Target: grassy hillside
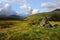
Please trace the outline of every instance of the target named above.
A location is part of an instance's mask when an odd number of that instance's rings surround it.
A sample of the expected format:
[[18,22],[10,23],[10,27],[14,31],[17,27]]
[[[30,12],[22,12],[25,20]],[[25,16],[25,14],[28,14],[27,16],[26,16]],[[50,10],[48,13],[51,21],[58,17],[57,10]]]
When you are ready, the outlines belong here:
[[[60,19],[60,12],[59,11],[55,11],[53,12],[46,12],[33,15],[32,15],[25,19],[28,20],[39,20],[44,17],[47,16],[49,18],[55,14],[59,16]],[[54,18],[55,18],[55,17],[54,16]]]
[[[15,21],[9,20],[9,21],[0,21],[0,26],[1,24],[6,24],[2,26],[8,25],[9,22],[11,24],[11,23],[14,23],[12,25],[9,25],[10,27],[6,27],[6,28],[0,28],[0,40],[60,40],[60,26],[57,26],[57,28],[54,29],[51,29],[51,28],[43,28],[43,27],[41,27],[40,25],[30,25],[28,21],[17,21],[16,19]],[[60,24],[60,22],[50,22],[52,25],[53,23],[59,23]],[[7,23],[7,24],[4,23]],[[1,26],[0,27],[1,27]]]
[[54,21],[48,21],[53,25],[57,24],[56,28],[55,29],[51,28],[45,28],[40,26],[40,22],[44,16],[50,17],[52,14],[56,14],[56,13],[60,15],[60,12],[49,12],[45,13],[42,13],[33,15],[28,17],[24,20],[0,20],[0,40],[60,40],[60,22]]

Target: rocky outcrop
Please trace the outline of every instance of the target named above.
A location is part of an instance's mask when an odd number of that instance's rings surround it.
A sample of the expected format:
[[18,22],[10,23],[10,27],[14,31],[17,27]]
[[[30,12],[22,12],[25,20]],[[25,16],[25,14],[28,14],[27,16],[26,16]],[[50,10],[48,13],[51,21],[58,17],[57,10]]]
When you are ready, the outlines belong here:
[[49,28],[47,27],[53,27],[49,22],[48,18],[45,16],[40,23],[40,26],[45,27]]

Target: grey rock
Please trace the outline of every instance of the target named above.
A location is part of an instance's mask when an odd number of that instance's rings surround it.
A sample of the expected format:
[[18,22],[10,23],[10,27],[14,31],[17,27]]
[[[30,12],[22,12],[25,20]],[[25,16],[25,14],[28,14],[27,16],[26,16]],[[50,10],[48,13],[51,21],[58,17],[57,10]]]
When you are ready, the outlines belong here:
[[53,27],[49,22],[48,18],[45,16],[40,23],[40,26],[47,27],[47,28],[52,27]]

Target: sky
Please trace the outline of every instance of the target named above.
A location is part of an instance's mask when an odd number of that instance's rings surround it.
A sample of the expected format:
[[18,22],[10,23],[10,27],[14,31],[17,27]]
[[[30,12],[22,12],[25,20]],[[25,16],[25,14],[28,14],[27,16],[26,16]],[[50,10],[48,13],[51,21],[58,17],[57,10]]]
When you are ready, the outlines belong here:
[[[30,13],[34,14],[42,12],[46,12],[51,11],[55,9],[60,8],[60,0],[0,0],[0,9],[1,11],[1,6],[4,8],[5,7],[5,8],[9,7],[7,8],[11,7],[11,9],[17,12],[22,13],[22,12],[26,13]],[[4,7],[3,7],[3,6],[4,6]]]

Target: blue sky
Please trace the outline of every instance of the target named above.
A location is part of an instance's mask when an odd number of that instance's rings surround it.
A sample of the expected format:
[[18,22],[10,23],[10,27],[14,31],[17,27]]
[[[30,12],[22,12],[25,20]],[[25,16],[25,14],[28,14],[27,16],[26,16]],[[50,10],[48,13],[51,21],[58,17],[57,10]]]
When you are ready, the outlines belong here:
[[[1,3],[5,4],[9,4],[12,8],[12,10],[19,12],[24,12],[29,11],[30,13],[31,9],[33,13],[37,12],[35,13],[40,12],[44,12],[57,8],[60,8],[59,4],[60,6],[60,0],[0,0],[1,2]],[[50,10],[48,10],[48,9],[49,9]]]
[[[49,2],[53,2],[53,0],[27,0],[27,1],[30,5],[32,8],[33,9],[38,9],[39,11],[43,11],[44,12],[48,10],[46,8],[42,8],[39,6],[43,3]],[[19,8],[20,4],[15,3],[11,3],[12,7],[12,9],[16,11],[21,12],[24,10],[20,9]]]

